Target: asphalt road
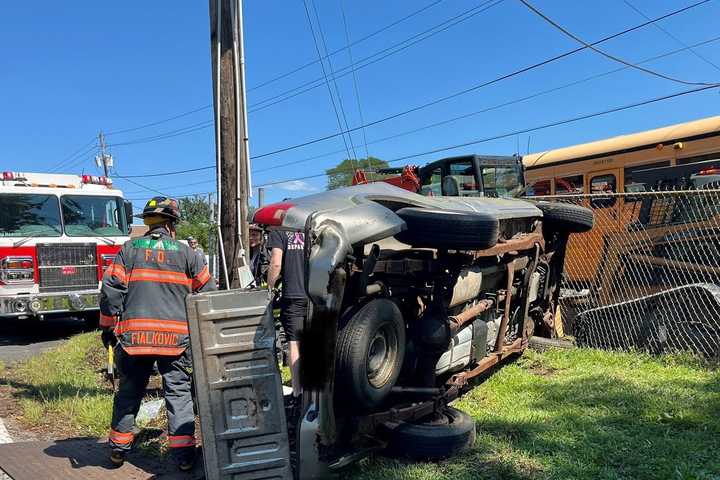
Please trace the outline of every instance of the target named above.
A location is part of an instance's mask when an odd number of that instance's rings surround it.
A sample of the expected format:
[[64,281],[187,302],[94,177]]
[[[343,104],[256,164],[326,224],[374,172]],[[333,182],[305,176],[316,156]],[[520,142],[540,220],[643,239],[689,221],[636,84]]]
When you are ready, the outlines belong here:
[[0,361],[7,364],[26,359],[62,344],[71,336],[86,331],[83,321],[70,317],[66,318],[50,319],[41,322],[37,321],[11,319],[0,320]]

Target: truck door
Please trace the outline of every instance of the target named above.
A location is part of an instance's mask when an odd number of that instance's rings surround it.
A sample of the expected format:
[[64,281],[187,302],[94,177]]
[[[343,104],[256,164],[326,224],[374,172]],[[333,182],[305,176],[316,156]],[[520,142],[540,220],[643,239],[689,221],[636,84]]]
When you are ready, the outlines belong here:
[[267,290],[227,290],[187,296],[186,302],[190,329],[197,403],[200,417],[206,478],[210,480],[247,480],[265,478],[292,480],[288,437],[280,374],[275,355],[275,328]]

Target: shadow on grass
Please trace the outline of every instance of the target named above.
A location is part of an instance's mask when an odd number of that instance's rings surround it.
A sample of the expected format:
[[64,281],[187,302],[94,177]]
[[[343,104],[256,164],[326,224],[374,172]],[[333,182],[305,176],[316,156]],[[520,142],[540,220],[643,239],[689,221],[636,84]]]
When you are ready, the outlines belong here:
[[715,375],[705,382],[679,378],[669,385],[659,381],[649,386],[602,375],[589,375],[581,378],[563,377],[546,378],[541,381],[523,380],[518,383],[517,396],[511,396],[500,404],[507,410],[490,412],[479,402],[476,406],[478,441],[473,449],[460,456],[438,463],[414,463],[378,458],[368,460],[348,471],[348,478],[377,480],[404,478],[468,480],[473,479],[561,479],[569,478],[696,479],[718,479],[720,475],[720,377]]
[[20,399],[24,398],[38,400],[46,399],[61,400],[67,398],[71,398],[112,394],[112,390],[109,384],[106,388],[98,387],[80,387],[69,383],[59,382],[44,384],[30,384],[12,379],[4,378],[0,378],[0,384],[9,386],[13,388],[13,396]]
[[530,420],[510,421],[498,418],[480,420],[477,427],[479,432],[494,439],[496,444],[505,445],[530,457],[540,459],[544,466],[541,478],[625,478],[646,479],[669,478],[717,478],[720,473],[720,461],[716,453],[720,447],[720,380],[717,376],[708,382],[679,381],[677,387],[684,392],[674,399],[671,392],[598,375],[580,379],[570,379],[549,384],[533,384],[517,395],[529,395]]

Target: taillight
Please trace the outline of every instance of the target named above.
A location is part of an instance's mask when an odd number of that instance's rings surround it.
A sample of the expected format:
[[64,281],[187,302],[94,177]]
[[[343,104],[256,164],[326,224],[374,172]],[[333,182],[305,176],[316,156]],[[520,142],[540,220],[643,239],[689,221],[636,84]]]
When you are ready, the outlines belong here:
[[0,262],[0,281],[6,284],[18,284],[33,283],[34,279],[34,261],[32,257],[22,256],[10,256],[3,258]]
[[112,264],[116,255],[114,254],[102,254],[101,257],[101,265],[103,272]]
[[284,218],[287,211],[295,205],[289,202],[280,202],[263,207],[257,210],[254,215],[254,223],[262,225],[277,226],[281,226]]

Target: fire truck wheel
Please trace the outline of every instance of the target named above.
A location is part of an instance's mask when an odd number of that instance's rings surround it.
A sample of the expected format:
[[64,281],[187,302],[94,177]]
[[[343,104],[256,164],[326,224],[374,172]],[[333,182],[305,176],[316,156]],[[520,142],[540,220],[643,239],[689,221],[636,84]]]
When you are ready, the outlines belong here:
[[594,215],[591,209],[577,205],[557,202],[538,201],[534,204],[543,212],[543,221],[544,229],[553,232],[583,233],[591,230],[594,223]]
[[498,242],[499,222],[494,216],[480,212],[469,212],[407,207],[399,210],[395,213],[407,224],[407,229],[396,235],[397,240],[415,247],[437,248],[467,250],[481,250],[493,247]]
[[388,456],[420,460],[439,460],[453,456],[473,446],[476,438],[475,423],[472,417],[466,413],[452,407],[448,407],[443,411],[422,422],[408,423],[403,423],[388,432],[388,444],[386,452]]
[[348,405],[365,410],[378,406],[390,393],[397,380],[403,364],[405,349],[405,327],[401,312],[395,303],[387,299],[376,299],[369,302],[353,313],[340,332],[337,345],[336,374],[336,391]]

